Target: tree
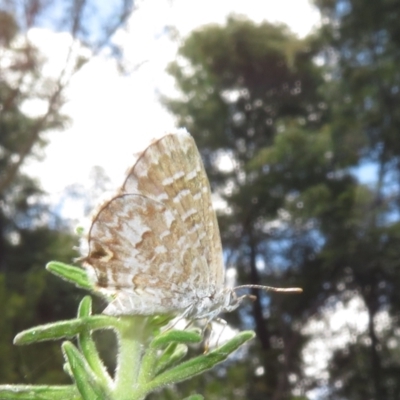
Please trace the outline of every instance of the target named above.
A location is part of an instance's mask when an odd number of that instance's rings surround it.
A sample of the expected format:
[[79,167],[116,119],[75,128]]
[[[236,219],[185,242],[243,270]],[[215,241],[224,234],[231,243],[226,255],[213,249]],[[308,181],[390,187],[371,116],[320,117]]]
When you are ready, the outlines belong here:
[[[360,1],[331,1],[317,0],[316,4],[323,14],[325,23],[321,30],[321,37],[325,42],[325,55],[331,66],[331,75],[336,89],[332,91],[330,101],[334,110],[332,129],[338,145],[346,152],[350,149],[358,154],[355,165],[361,167],[366,165],[376,170],[376,179],[359,193],[363,198],[359,215],[347,224],[346,239],[341,253],[337,255],[336,262],[347,266],[348,286],[356,288],[367,309],[369,321],[364,341],[358,340],[343,351],[337,353],[332,364],[332,379],[335,383],[332,398],[340,398],[344,395],[350,398],[398,398],[399,387],[393,378],[399,371],[400,364],[389,357],[391,343],[398,328],[399,298],[397,287],[399,280],[399,250],[397,245],[399,236],[399,138],[399,78],[396,67],[400,58],[398,25],[395,21],[400,12],[400,1],[377,1],[370,4]],[[385,325],[379,322],[379,317],[387,313],[388,321]],[[359,370],[358,376],[350,371]]]
[[[226,203],[219,219],[227,265],[237,265],[240,282],[281,286],[302,286],[305,280],[300,278],[303,266],[315,252],[313,230],[292,221],[285,214],[290,198],[298,198],[298,193],[320,182],[333,167],[323,154],[330,149],[329,134],[319,134],[328,115],[327,106],[317,89],[323,81],[322,72],[313,61],[315,53],[311,40],[299,41],[285,27],[268,24],[255,25],[249,21],[230,17],[225,27],[210,26],[189,36],[180,49],[181,62],[172,63],[169,69],[185,99],[164,99],[165,106],[177,116],[179,125],[186,126],[195,138],[203,155],[213,190]],[[253,293],[259,295],[251,308],[261,352],[252,353],[264,373],[255,375],[257,364],[252,364],[252,380],[247,389],[247,398],[288,398],[296,383],[302,376],[300,360],[303,342],[299,323],[305,313],[304,305],[311,301],[290,297],[267,296],[263,293]],[[249,312],[250,305],[242,310],[243,316]]]
[[[257,25],[231,17],[225,27],[212,26],[192,34],[182,45],[178,62],[173,63],[169,69],[184,97],[179,99],[164,99],[165,104],[177,117],[178,123],[193,133],[203,154],[214,191],[225,203],[219,218],[227,265],[237,265],[240,282],[304,287],[304,294],[296,298],[259,295],[252,311],[261,350],[254,355],[264,369],[264,376],[256,376],[252,368],[252,383],[247,390],[247,397],[287,398],[295,389],[300,394],[321,386],[320,377],[306,377],[302,372],[302,348],[308,341],[301,327],[328,314],[332,304],[345,304],[356,297],[364,303],[369,317],[368,329],[347,345],[346,351],[337,351],[332,355],[328,384],[324,388],[332,398],[382,398],[396,398],[398,389],[392,378],[399,366],[394,359],[385,363],[396,335],[399,301],[395,288],[399,279],[398,220],[398,184],[389,183],[389,177],[398,177],[397,146],[397,75],[393,66],[397,64],[396,27],[392,22],[376,22],[376,16],[383,15],[392,18],[386,7],[396,11],[394,2],[366,7],[359,2],[353,2],[348,10],[339,2],[322,2],[318,4],[328,17],[326,25],[314,36],[301,41],[294,38],[283,28],[265,24]],[[359,182],[358,172],[366,160],[377,166],[378,176],[375,188]],[[376,319],[386,313],[390,322],[383,326]],[[325,62],[321,68],[315,63],[316,55]],[[240,312],[244,322],[249,320],[245,309]]]
[[[22,382],[63,382],[65,378],[61,370],[62,358],[57,344],[49,344],[19,351],[12,347],[12,340],[16,333],[27,327],[74,315],[79,298],[77,292],[44,271],[45,264],[53,258],[70,263],[77,255],[73,248],[77,241],[66,224],[49,208],[49,201],[36,180],[23,174],[20,167],[30,158],[40,158],[42,149],[46,144],[46,133],[64,128],[68,118],[60,111],[65,102],[64,94],[73,76],[89,59],[85,54],[95,55],[106,46],[111,47],[110,38],[117,28],[122,26],[131,10],[131,2],[121,1],[104,20],[96,19],[88,29],[89,8],[93,19],[97,14],[89,1],[78,1],[45,3],[33,1],[11,2],[5,1],[0,3],[0,172],[0,269],[1,301],[0,381],[5,383]],[[66,63],[55,77],[45,76],[43,70],[44,56],[30,40],[30,29],[52,22],[54,29],[69,31],[71,36],[71,45]],[[29,110],[29,105],[36,103],[43,105],[44,112],[35,114]],[[37,361],[44,351],[49,358],[38,366]],[[86,52],[76,53],[73,49],[85,47]],[[52,14],[55,6],[59,6],[56,14]],[[99,23],[94,30],[94,22]]]
[[[108,47],[117,54],[119,50],[112,43],[110,39],[117,29],[122,26],[132,11],[132,2],[127,0],[118,0],[109,14],[103,17],[97,5],[89,0],[45,3],[30,0],[22,2],[13,2],[3,1],[0,5],[2,28],[2,36],[1,41],[3,56],[10,59],[9,65],[3,65],[2,74],[10,85],[9,93],[3,95],[4,107],[10,107],[14,101],[20,104],[33,100],[41,101],[44,106],[45,111],[32,120],[29,126],[25,126],[23,141],[17,134],[13,144],[14,158],[5,166],[0,177],[0,192],[4,191],[13,181],[21,166],[38,148],[44,144],[43,133],[50,129],[59,129],[62,125],[60,110],[65,101],[64,93],[74,75],[89,61],[88,52],[81,49],[90,50],[91,56],[98,54],[104,47]],[[47,21],[55,31],[68,31],[71,37],[71,42],[65,63],[54,80],[41,75],[41,55],[32,43],[28,35],[30,28],[46,25]],[[15,39],[18,31],[18,40]]]

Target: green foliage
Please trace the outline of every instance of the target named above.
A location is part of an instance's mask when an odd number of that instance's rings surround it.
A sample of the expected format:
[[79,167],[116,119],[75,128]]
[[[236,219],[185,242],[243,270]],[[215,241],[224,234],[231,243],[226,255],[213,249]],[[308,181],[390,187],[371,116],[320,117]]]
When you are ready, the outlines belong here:
[[[2,1],[0,7],[0,49],[3,61],[0,66],[0,281],[1,288],[0,382],[63,383],[67,378],[56,367],[63,358],[56,343],[39,344],[23,350],[10,347],[13,338],[17,332],[30,326],[69,317],[74,314],[78,301],[78,290],[72,290],[63,282],[43,272],[43,265],[50,259],[58,259],[68,263],[78,255],[71,249],[77,244],[68,227],[58,216],[53,214],[49,206],[49,200],[40,188],[38,182],[24,174],[21,169],[28,160],[41,160],[47,140],[45,133],[64,128],[69,119],[61,111],[65,99],[63,95],[72,75],[88,61],[87,57],[72,59],[77,52],[71,51],[67,62],[68,68],[61,67],[58,76],[45,76],[45,57],[30,39],[29,30],[44,21],[57,25],[64,32],[70,27],[71,38],[87,36],[91,31],[83,21],[88,5],[85,1],[77,8],[65,3],[54,16],[55,1],[51,5],[31,0],[22,2]],[[108,19],[86,42],[94,54],[107,44],[109,36],[123,23],[129,14],[130,2],[121,1],[119,5],[115,3],[111,14],[116,18]],[[30,106],[38,103],[41,107],[37,114]],[[97,13],[91,12],[92,17]]]
[[[395,399],[399,396],[395,377],[400,365],[390,355],[389,347],[399,340],[386,333],[398,330],[399,300],[397,287],[400,277],[400,254],[398,244],[399,232],[399,189],[398,180],[400,143],[398,134],[400,126],[399,113],[399,77],[396,66],[400,59],[398,25],[395,20],[400,14],[400,1],[376,1],[368,5],[361,1],[353,0],[347,2],[319,0],[315,2],[325,18],[320,32],[330,55],[334,55],[336,62],[331,64],[330,75],[339,77],[326,86],[331,89],[329,97],[333,110],[332,130],[338,157],[352,153],[354,164],[362,165],[368,163],[376,169],[376,179],[368,187],[360,185],[354,191],[353,204],[343,216],[341,224],[341,238],[338,230],[324,250],[326,259],[333,265],[343,265],[337,279],[346,282],[346,288],[356,289],[367,309],[369,321],[367,332],[360,334],[355,343],[350,343],[341,351],[336,352],[330,365],[332,390],[331,398],[376,398]],[[384,322],[378,317],[387,314]],[[325,219],[326,226],[334,221]]]
[[[300,297],[268,298],[261,293],[252,306],[242,308],[242,324],[248,323],[250,315],[255,323],[259,346],[254,351],[245,398],[288,398],[292,392],[307,393],[308,389],[321,387],[319,377],[305,377],[302,365],[302,351],[309,338],[298,328],[329,314],[332,304],[347,304],[350,299],[358,299],[365,307],[369,322],[365,332],[359,333],[356,347],[351,340],[342,352],[334,353],[328,367],[331,380],[321,389],[330,393],[330,398],[397,398],[397,386],[392,379],[400,364],[393,359],[386,365],[388,343],[398,343],[391,333],[398,330],[399,297],[397,288],[400,278],[399,217],[399,75],[395,66],[399,64],[398,27],[393,18],[400,13],[400,1],[378,1],[370,5],[358,0],[344,1],[317,0],[325,17],[322,29],[304,40],[297,39],[284,27],[263,23],[258,25],[238,17],[230,17],[225,26],[212,25],[192,33],[182,44],[178,60],[170,65],[169,70],[181,92],[181,98],[163,99],[164,104],[195,137],[204,158],[213,189],[225,203],[220,212],[219,221],[227,263],[237,266],[238,277],[241,282],[279,286],[300,286],[305,290]],[[365,166],[376,168],[376,181],[367,185],[358,180]],[[255,376],[256,366],[262,366],[267,373]],[[315,63],[316,55],[326,64]],[[377,321],[386,314],[385,324]]]
[[[55,368],[58,363],[62,362],[62,358],[59,351],[59,346],[54,343],[36,346],[25,351],[17,351],[9,344],[11,344],[16,331],[28,326],[32,323],[37,321],[37,312],[38,302],[48,281],[43,274],[32,271],[23,283],[28,289],[32,289],[32,297],[25,296],[25,292],[19,293],[8,289],[6,285],[6,275],[1,273],[0,278],[1,313],[2,317],[0,321],[1,338],[0,345],[0,372],[2,382],[15,383],[24,380],[40,382],[51,381],[57,381],[61,383],[67,381],[60,370]],[[38,363],[39,358],[43,360]]]
[[[77,318],[71,320],[57,322],[31,328],[17,335],[14,340],[15,345],[24,345],[45,341],[69,338],[77,338],[78,348],[70,341],[63,341],[62,348],[65,361],[64,370],[72,379],[74,384],[67,386],[44,386],[10,385],[0,386],[0,398],[5,399],[84,399],[88,400],[99,399],[131,399],[143,399],[150,393],[168,385],[189,379],[206,371],[225,360],[229,355],[254,336],[253,332],[243,332],[216,349],[186,361],[180,362],[187,350],[187,344],[201,343],[202,337],[197,330],[182,331],[162,328],[170,318],[164,317],[125,316],[116,318],[102,315],[92,315],[92,305],[91,298],[87,296],[81,302]],[[94,330],[112,329],[118,338],[119,346],[115,376],[110,376],[101,359],[92,336]],[[47,268],[67,280],[85,288],[87,280],[80,269],[60,263],[50,263]],[[198,395],[189,397],[193,399],[201,399],[202,397]]]
[[[39,382],[55,380],[61,382],[65,381],[63,375],[54,367],[62,359],[57,345],[52,343],[38,346],[18,352],[10,346],[13,338],[17,332],[34,324],[51,321],[62,315],[72,315],[74,309],[77,305],[77,290],[72,290],[63,283],[46,273],[39,266],[45,263],[44,257],[53,254],[58,255],[63,259],[70,259],[76,253],[72,251],[73,239],[69,234],[46,228],[42,228],[35,230],[19,230],[20,240],[17,244],[6,243],[6,250],[2,255],[2,262],[9,268],[0,274],[2,290],[0,292],[2,298],[1,305],[0,365],[0,382],[14,383],[23,380]],[[38,364],[37,360],[45,351],[47,358]],[[67,246],[68,251],[58,246]],[[41,245],[43,250],[38,250]]]
[[[227,259],[236,265],[240,282],[281,286],[302,286],[301,275],[302,258],[297,255],[306,254],[306,243],[292,255],[279,245],[281,240],[306,241],[308,232],[294,231],[283,222],[278,229],[266,229],[271,220],[276,220],[278,211],[286,209],[289,195],[298,199],[300,192],[320,183],[332,169],[332,163],[324,154],[330,150],[330,132],[320,135],[328,110],[317,87],[323,82],[322,71],[312,62],[315,52],[310,41],[299,40],[284,27],[266,23],[258,24],[232,16],[225,26],[211,26],[193,33],[183,44],[180,50],[182,60],[171,64],[169,69],[183,95],[180,99],[163,99],[164,103],[177,117],[179,123],[187,127],[194,136],[203,156],[212,187],[226,203],[225,212],[221,212],[219,220]],[[244,396],[288,397],[292,386],[288,380],[289,374],[302,375],[298,361],[304,342],[294,324],[301,321],[302,309],[303,296],[295,301],[291,295],[279,300],[274,296],[267,298],[263,293],[252,293],[258,296],[251,310],[255,324],[260,347],[253,353],[254,364],[249,374],[249,382],[260,382],[255,386],[248,384]],[[261,271],[256,263],[267,263],[277,258],[284,260],[283,265]],[[219,161],[222,156],[232,159],[233,168],[220,168]],[[266,371],[259,378],[253,373],[257,366]],[[283,350],[292,342],[297,343],[288,351]],[[278,361],[281,356],[285,358],[285,366]]]

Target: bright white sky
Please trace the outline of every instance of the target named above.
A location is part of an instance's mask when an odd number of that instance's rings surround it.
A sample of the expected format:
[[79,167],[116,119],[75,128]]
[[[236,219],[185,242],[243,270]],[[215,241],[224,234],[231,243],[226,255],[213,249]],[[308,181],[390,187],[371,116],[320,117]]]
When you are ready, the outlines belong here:
[[[139,7],[129,20],[129,33],[118,32],[114,40],[122,45],[133,72],[127,76],[121,76],[117,71],[114,63],[101,56],[92,59],[73,79],[67,94],[69,101],[64,110],[73,121],[66,131],[49,133],[50,143],[45,151],[46,157],[41,163],[29,163],[24,170],[38,176],[44,189],[57,199],[68,185],[79,183],[88,188],[90,169],[96,165],[102,166],[115,187],[122,183],[127,169],[132,161],[132,154],[143,148],[150,139],[174,127],[174,120],[158,103],[158,91],[169,92],[174,84],[165,72],[166,65],[175,57],[176,45],[170,41],[164,30],[167,25],[176,27],[181,35],[187,35],[192,30],[208,23],[224,23],[230,13],[243,14],[257,22],[264,20],[287,23],[298,36],[305,36],[319,22],[319,15],[306,0],[217,0],[188,1],[184,0],[147,0],[139,3]],[[68,34],[57,34],[37,29],[31,32],[31,38],[49,58],[48,71],[58,71],[62,67],[69,40]],[[64,210],[64,216],[76,220],[82,217],[82,211],[73,206]],[[134,67],[146,61],[143,65],[134,71]]]

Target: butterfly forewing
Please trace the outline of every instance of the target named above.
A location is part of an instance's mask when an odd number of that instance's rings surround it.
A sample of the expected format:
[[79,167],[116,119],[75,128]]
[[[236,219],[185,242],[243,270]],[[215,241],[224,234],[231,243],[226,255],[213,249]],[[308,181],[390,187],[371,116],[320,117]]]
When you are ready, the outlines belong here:
[[169,134],[152,143],[138,158],[128,175],[120,193],[105,204],[95,216],[89,235],[89,254],[84,261],[99,289],[116,294],[116,299],[104,312],[111,314],[141,314],[148,315],[160,313],[181,312],[203,297],[210,297],[223,289],[224,279],[221,244],[216,216],[212,207],[209,183],[201,159],[194,141],[189,134],[182,132],[175,134]]
[[221,287],[224,283],[224,272],[222,258],[222,248],[216,215],[212,205],[210,187],[208,179],[199,153],[192,137],[187,132],[167,135],[150,145],[140,156],[128,175],[123,188],[126,193],[139,193],[159,201],[166,205],[167,209],[171,210],[177,219],[181,220],[186,228],[185,235],[189,235],[191,246],[197,248],[206,258],[208,262],[208,271],[205,271],[203,284],[209,284]]

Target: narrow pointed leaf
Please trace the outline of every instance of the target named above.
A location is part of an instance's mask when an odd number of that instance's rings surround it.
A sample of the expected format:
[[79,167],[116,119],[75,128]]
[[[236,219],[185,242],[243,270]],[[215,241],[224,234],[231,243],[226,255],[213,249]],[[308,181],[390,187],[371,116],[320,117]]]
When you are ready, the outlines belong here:
[[40,341],[63,339],[64,338],[71,338],[87,330],[94,330],[110,328],[110,329],[117,324],[117,320],[112,317],[100,315],[93,316],[48,324],[29,329],[19,333],[14,339],[14,344],[19,345],[24,345]]
[[5,400],[40,400],[75,400],[79,398],[79,394],[75,386],[71,385],[59,386],[54,386],[40,385],[36,386],[30,385],[0,385],[0,399]]
[[140,369],[137,380],[137,385],[144,385],[154,377],[155,373],[155,367],[157,360],[157,350],[153,347],[149,347],[143,356],[141,362]]
[[187,353],[188,349],[186,345],[182,344],[172,343],[166,349],[159,358],[156,368],[155,375],[157,375],[165,370],[170,367],[171,367],[184,357]]
[[220,347],[213,351],[185,362],[157,376],[153,381],[149,383],[149,388],[147,388],[147,392],[166,385],[168,384],[175,383],[182,381],[199,374],[207,370],[212,368],[217,364],[223,361],[234,351],[247,341],[254,338],[255,334],[251,331],[246,331],[241,333]]
[[185,343],[197,343],[201,342],[202,338],[201,333],[194,331],[170,330],[157,336],[151,343],[151,347],[155,348],[165,346],[172,342]]
[[103,400],[112,399],[112,397],[105,386],[103,386],[88,364],[85,359],[76,347],[70,342],[65,342],[62,346],[63,352],[73,374],[76,385],[84,400],[88,400],[99,399]]
[[89,317],[92,315],[92,300],[90,296],[85,296],[81,301],[79,305],[78,312],[78,318]]
[[93,284],[91,283],[85,270],[79,267],[73,266],[59,262],[53,261],[47,264],[46,267],[47,270],[57,276],[81,288],[88,290],[93,290]]
[[[91,333],[91,329],[83,329],[85,330],[78,335],[78,342],[81,350],[83,354],[91,368],[97,376],[101,381],[103,385],[107,386],[111,385],[112,381],[101,359]],[[92,312],[92,300],[90,296],[85,296],[82,300],[79,306],[78,314],[78,318],[90,317]]]

